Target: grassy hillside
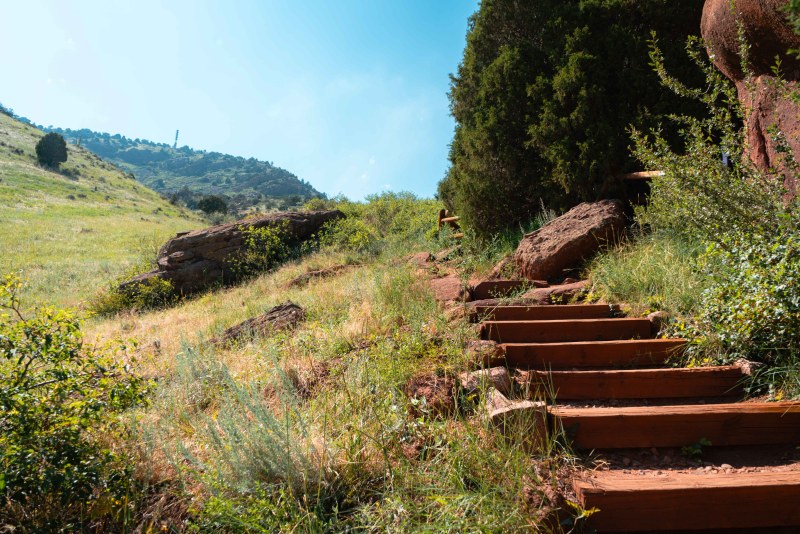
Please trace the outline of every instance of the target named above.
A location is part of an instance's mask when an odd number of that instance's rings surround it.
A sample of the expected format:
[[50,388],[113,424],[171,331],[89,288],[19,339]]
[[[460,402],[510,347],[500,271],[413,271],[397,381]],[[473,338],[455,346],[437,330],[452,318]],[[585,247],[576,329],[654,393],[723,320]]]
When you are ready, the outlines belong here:
[[27,299],[62,306],[76,306],[141,259],[143,247],[151,249],[177,231],[191,229],[205,224],[199,217],[166,201],[157,193],[138,183],[129,175],[102,160],[84,148],[68,145],[68,160],[57,173],[40,167],[36,160],[34,147],[42,131],[0,113],[0,257],[0,273],[19,271],[29,280]]
[[147,140],[127,138],[118,134],[112,135],[85,129],[77,130],[53,128],[48,130],[62,134],[69,142],[77,143],[99,155],[104,159],[134,174],[137,180],[155,190],[168,195],[173,195],[191,207],[204,195],[224,195],[230,206],[239,211],[256,207],[263,210],[274,209],[286,209],[299,206],[308,199],[322,196],[311,185],[288,171],[267,162],[219,153],[192,149],[187,146],[176,148],[164,143],[155,143]]
[[[472,399],[459,399],[457,412],[442,416],[426,404],[408,399],[405,391],[412,378],[444,384],[468,365],[463,344],[475,335],[472,326],[462,319],[453,320],[433,298],[426,279],[405,257],[416,250],[436,251],[452,242],[433,235],[439,202],[385,194],[364,204],[338,204],[348,215],[321,250],[239,286],[216,290],[166,310],[134,312],[94,321],[87,330],[88,338],[113,339],[136,337],[141,374],[159,377],[152,404],[138,413],[138,427],[129,443],[137,466],[135,482],[155,495],[135,495],[127,527],[213,532],[341,532],[345,531],[390,532],[536,531],[543,492],[550,488],[551,467],[517,443],[505,440],[490,428]],[[271,336],[252,336],[230,345],[214,345],[208,340],[230,326],[288,300],[305,308],[307,318],[294,329]],[[288,283],[300,274],[348,262],[352,268],[298,287]],[[466,242],[453,252],[450,265],[462,265],[465,275],[477,266],[473,248]],[[482,259],[488,265],[506,250],[494,249]]]

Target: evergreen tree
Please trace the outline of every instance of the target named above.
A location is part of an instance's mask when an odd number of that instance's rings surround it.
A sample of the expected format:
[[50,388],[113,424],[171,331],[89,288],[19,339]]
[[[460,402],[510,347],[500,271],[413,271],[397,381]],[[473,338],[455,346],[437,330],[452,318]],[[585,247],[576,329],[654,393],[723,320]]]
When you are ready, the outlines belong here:
[[51,132],[43,136],[36,144],[35,149],[38,160],[41,164],[56,168],[62,163],[67,161],[67,147],[64,138],[59,134]]
[[660,37],[673,70],[691,77],[689,65],[682,52],[686,36],[698,33],[702,2],[691,0],[482,0],[479,10],[471,17],[463,59],[451,81],[450,98],[451,111],[457,123],[450,153],[451,169],[439,185],[439,197],[477,231],[487,234],[532,218],[544,203],[548,208],[562,209],[615,192],[615,176],[635,168],[629,152],[628,126],[652,127],[668,113],[700,114],[700,107],[682,101],[661,86],[649,63],[647,43],[654,29]]
[[219,213],[226,213],[228,209],[227,203],[223,197],[215,195],[209,195],[204,197],[198,202],[197,207],[202,211],[207,214],[218,212]]

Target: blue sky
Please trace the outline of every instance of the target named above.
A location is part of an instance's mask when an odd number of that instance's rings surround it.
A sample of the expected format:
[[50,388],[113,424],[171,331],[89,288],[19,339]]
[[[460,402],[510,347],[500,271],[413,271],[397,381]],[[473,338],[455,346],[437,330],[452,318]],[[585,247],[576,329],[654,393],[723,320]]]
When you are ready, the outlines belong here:
[[4,21],[0,44],[4,59],[0,103],[43,125],[97,130],[171,143],[176,129],[180,129],[179,144],[266,160],[293,172],[330,196],[341,193],[355,200],[388,189],[432,197],[447,168],[447,153],[454,126],[447,107],[448,74],[455,71],[463,53],[468,17],[478,8],[478,0],[336,0],[120,1],[2,0]]

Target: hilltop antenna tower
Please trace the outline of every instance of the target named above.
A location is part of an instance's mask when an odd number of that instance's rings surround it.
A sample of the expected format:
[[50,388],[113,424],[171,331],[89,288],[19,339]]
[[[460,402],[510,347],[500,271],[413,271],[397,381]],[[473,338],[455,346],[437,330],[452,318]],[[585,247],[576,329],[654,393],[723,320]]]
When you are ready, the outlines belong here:
[[179,130],[176,130],[175,139],[173,148],[176,149],[177,147],[179,132]]

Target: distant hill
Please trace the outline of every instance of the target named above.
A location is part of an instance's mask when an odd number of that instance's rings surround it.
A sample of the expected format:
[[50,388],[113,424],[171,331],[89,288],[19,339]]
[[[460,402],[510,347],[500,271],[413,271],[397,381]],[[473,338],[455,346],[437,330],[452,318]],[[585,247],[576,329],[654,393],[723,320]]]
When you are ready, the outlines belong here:
[[0,276],[19,271],[29,282],[24,304],[41,303],[77,306],[135,265],[154,257],[156,248],[177,232],[203,227],[209,223],[196,213],[173,205],[154,191],[139,183],[128,173],[103,160],[85,148],[68,144],[68,161],[57,171],[39,166],[34,147],[44,132],[11,117],[3,107],[0,111]]
[[203,195],[220,195],[226,197],[229,205],[239,212],[251,209],[266,211],[273,209],[287,209],[300,206],[308,199],[325,196],[307,182],[286,170],[264,161],[225,154],[192,149],[186,146],[174,149],[171,145],[140,139],[130,139],[119,134],[100,133],[87,129],[75,130],[49,127],[43,130],[60,133],[71,143],[85,147],[106,160],[133,174],[141,183],[167,196],[180,201],[193,208]]

